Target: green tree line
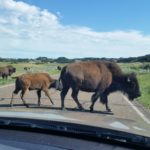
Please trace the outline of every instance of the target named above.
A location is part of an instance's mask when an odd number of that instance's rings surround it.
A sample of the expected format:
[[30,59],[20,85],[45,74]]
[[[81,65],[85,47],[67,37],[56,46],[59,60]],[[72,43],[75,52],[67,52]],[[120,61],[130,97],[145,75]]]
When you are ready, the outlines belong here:
[[64,57],[60,57],[53,59],[55,58],[39,57],[34,59],[28,58],[0,58],[0,62],[8,62],[15,63],[28,62],[32,62],[30,61],[37,63],[49,63],[47,62],[54,63],[54,62],[61,63],[68,63],[78,61],[96,60],[100,60],[113,61],[120,63],[138,62],[150,62],[150,54],[148,54],[148,55],[136,57],[122,58],[95,58],[91,57],[79,58],[75,58],[71,59]]

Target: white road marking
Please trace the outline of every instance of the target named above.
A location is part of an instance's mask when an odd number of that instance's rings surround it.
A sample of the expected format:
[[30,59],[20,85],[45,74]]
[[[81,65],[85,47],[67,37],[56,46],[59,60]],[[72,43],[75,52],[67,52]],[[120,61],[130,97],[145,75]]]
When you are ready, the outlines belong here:
[[122,123],[117,121],[114,122],[109,125],[115,128],[117,128],[129,130],[130,128]]
[[135,106],[124,96],[123,95],[124,98],[127,102],[137,113],[143,120],[149,124],[150,124],[150,120],[146,117],[144,115],[139,109]]
[[145,129],[137,127],[138,126],[133,126],[134,129],[141,131],[145,131]]
[[8,87],[14,85],[14,82],[13,84],[3,85],[5,86],[0,86],[0,88],[3,88]]

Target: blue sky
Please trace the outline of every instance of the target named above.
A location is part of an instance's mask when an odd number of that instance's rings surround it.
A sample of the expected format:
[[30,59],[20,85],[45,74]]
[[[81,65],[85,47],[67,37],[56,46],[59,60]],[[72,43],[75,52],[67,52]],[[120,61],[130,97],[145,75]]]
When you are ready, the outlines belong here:
[[150,11],[149,6],[150,8],[150,1],[148,0],[43,0],[25,0],[23,1],[37,6],[43,9],[47,9],[57,15],[57,12],[61,13],[61,17],[60,19],[62,24],[69,25],[87,26],[97,31],[103,31],[122,30],[127,30],[131,29],[135,30],[139,30],[146,34],[150,33],[149,27],[150,25],[150,18],[149,20]]
[[78,57],[124,57],[137,56],[149,54],[150,50],[150,21],[149,17],[150,13],[150,0],[16,0],[0,0],[0,55],[2,57],[18,57],[22,58],[26,57],[35,58],[41,56],[56,58],[56,57],[63,56],[71,58]]

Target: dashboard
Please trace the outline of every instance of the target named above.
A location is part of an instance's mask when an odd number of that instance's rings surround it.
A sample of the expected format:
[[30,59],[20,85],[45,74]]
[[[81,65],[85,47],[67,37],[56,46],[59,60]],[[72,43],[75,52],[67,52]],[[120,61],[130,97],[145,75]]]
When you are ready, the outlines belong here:
[[25,149],[32,150],[30,149],[43,150],[86,150],[97,150],[102,149],[113,150],[111,149],[124,150],[129,149],[131,148],[126,148],[119,146],[106,143],[98,142],[96,142],[85,140],[74,138],[61,136],[48,134],[31,132],[22,131],[5,129],[0,129],[0,149],[14,150]]

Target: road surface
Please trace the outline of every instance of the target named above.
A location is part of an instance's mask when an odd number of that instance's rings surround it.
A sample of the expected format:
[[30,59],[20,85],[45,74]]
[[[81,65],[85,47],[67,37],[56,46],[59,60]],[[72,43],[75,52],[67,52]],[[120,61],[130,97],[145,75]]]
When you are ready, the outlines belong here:
[[99,99],[95,104],[94,111],[92,114],[89,110],[89,107],[91,103],[90,100],[92,93],[82,92],[79,93],[79,97],[78,97],[80,102],[83,106],[85,110],[81,112],[77,107],[76,103],[73,100],[71,96],[71,89],[68,93],[65,99],[65,105],[67,109],[67,110],[64,111],[60,110],[61,103],[60,98],[60,92],[53,89],[50,89],[50,91],[51,97],[54,103],[53,107],[48,98],[42,93],[41,103],[42,103],[41,107],[38,107],[37,102],[37,96],[35,91],[28,91],[25,96],[26,103],[28,103],[30,108],[26,108],[23,104],[19,93],[14,99],[14,107],[12,108],[9,106],[10,102],[12,93],[15,88],[14,84],[10,84],[12,85],[1,86],[0,89],[0,112],[18,112],[20,113],[20,118],[23,113],[19,112],[33,112],[41,113],[41,118],[44,113],[56,115],[55,116],[57,120],[57,117],[62,116],[71,119],[75,121],[79,121],[80,123],[92,125],[97,126],[101,126],[106,127],[106,124],[110,126],[112,127],[110,128],[120,128],[120,130],[130,130],[138,134],[142,133],[143,134],[147,136],[150,136],[150,114],[141,107],[132,103],[128,102],[128,99],[120,93],[118,92],[109,95],[109,106],[113,112],[109,113],[107,112],[104,105],[99,102]]

